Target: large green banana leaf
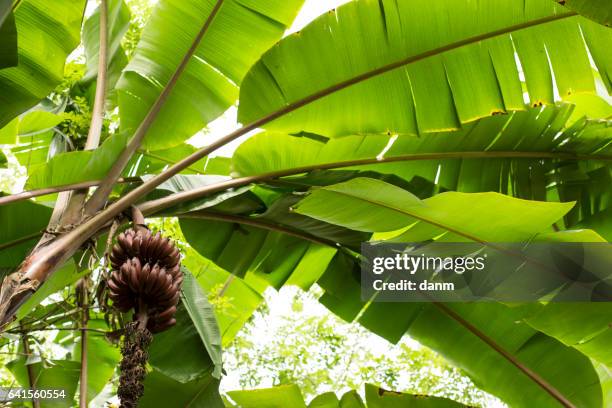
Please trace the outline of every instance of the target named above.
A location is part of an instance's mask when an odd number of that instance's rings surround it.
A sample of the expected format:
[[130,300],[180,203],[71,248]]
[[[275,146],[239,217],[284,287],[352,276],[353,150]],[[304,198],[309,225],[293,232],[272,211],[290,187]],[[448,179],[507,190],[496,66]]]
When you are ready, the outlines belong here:
[[35,105],[59,84],[63,79],[65,59],[79,43],[81,24],[86,0],[21,0],[14,13],[18,34],[18,54],[19,62],[17,66],[0,70],[0,129],[16,116]]
[[[325,274],[317,281],[327,291],[321,301],[335,313],[349,321],[359,315],[359,322],[371,330],[390,340],[396,341],[407,331],[416,338],[437,349],[472,375],[482,387],[519,406],[530,406],[527,401],[535,401],[542,406],[556,406],[550,396],[477,338],[474,334],[431,305],[389,304],[372,303],[366,306],[360,299],[359,283],[353,271],[357,263],[347,254],[338,254],[329,265]],[[445,239],[473,236],[481,240],[526,240],[543,230],[547,230],[552,223],[566,213],[572,204],[530,202],[492,194],[471,194],[449,193],[440,195],[436,200],[420,201],[403,190],[379,181],[370,181],[390,191],[374,190],[365,186],[346,188],[342,192],[362,192],[366,197],[390,200],[395,204],[406,205],[412,211],[425,211],[436,224],[450,225],[454,233],[446,232]],[[486,305],[475,312],[468,305],[466,309],[454,309],[517,357],[530,368],[538,367],[536,371],[579,405],[596,407],[601,405],[601,393],[595,372],[588,358],[554,339],[536,331],[520,320],[525,316],[524,311],[497,305]],[[350,211],[355,205],[354,201],[341,203],[332,196],[315,196],[330,187],[322,187],[293,208],[298,212],[311,216],[308,200],[317,199],[317,204],[335,202],[325,206],[325,216],[317,215],[317,219],[330,221],[332,217],[330,207],[336,206],[332,221],[356,229],[364,228],[369,230],[394,229],[413,223],[408,217],[371,208],[362,207],[361,218],[372,221],[372,225],[356,225],[352,222],[356,217]],[[206,231],[220,231],[211,224],[196,224],[186,227],[182,220],[183,231],[193,228],[186,236],[188,240],[207,255],[219,260],[204,244],[211,235]],[[443,231],[439,226],[429,227],[422,222],[409,229],[412,240],[427,239],[440,235]],[[411,332],[411,324],[422,314],[424,323],[433,319],[432,330],[419,334],[415,325]],[[557,350],[565,364],[545,360],[544,351],[552,349]],[[574,371],[586,380],[574,389],[566,377]],[[240,247],[243,254],[250,243],[244,228]],[[518,382],[527,393],[518,395],[510,381]],[[456,325],[457,335],[447,336],[443,328]],[[475,360],[471,353],[460,353],[463,348],[471,348],[479,358]],[[228,283],[242,283],[242,278],[228,276]],[[451,340],[460,337],[465,339],[465,344],[456,344]],[[500,373],[493,377],[487,373],[494,367]],[[500,217],[497,211],[501,208],[509,208]],[[364,179],[357,179],[345,184],[362,183]],[[388,315],[399,316],[392,321],[383,317]],[[227,242],[224,237],[219,237],[219,243]],[[508,333],[520,333],[513,339]],[[474,227],[474,219],[482,220]],[[378,227],[383,220],[389,224]],[[498,326],[491,326],[494,321],[499,321]],[[495,220],[494,213],[501,219]]]
[[[367,178],[357,178],[347,182],[315,189],[305,198],[293,207],[294,211],[319,220],[362,231],[377,232],[395,231],[410,226],[402,235],[406,242],[420,242],[444,234],[444,240],[470,240],[478,242],[519,242],[531,240],[538,233],[552,228],[552,224],[559,219],[573,207],[573,203],[551,203],[522,200],[495,193],[472,193],[446,192],[421,201],[409,192],[385,182]],[[520,220],[515,219],[520,213]]]
[[12,0],[4,0],[0,1],[0,26],[8,19],[10,14],[11,14],[13,6]]
[[[182,231],[189,244],[202,255],[234,275],[241,278],[262,294],[268,286],[279,288],[285,284],[295,284],[307,290],[322,275],[336,251],[338,245],[358,251],[360,243],[368,239],[370,234],[351,230],[290,212],[290,207],[298,201],[300,197],[290,194],[281,194],[265,205],[254,193],[247,191],[233,197],[225,193],[218,198],[225,200],[217,203],[213,197],[208,198],[212,205],[184,213],[178,214]],[[236,251],[240,251],[241,257],[235,257]]]
[[[365,311],[360,321],[366,327],[375,329],[382,316],[389,316],[391,312],[396,316],[395,323],[407,328],[407,334],[421,343],[437,351],[452,363],[463,369],[474,381],[476,385],[500,398],[513,407],[558,407],[559,403],[553,399],[523,373],[483,342],[471,331],[432,304],[421,305],[410,303],[388,306],[389,304],[376,303]],[[589,359],[576,350],[563,345],[559,341],[534,330],[520,321],[521,314],[500,305],[483,303],[471,304],[454,304],[449,307],[527,367],[531,368],[577,406],[588,407],[602,407],[602,393],[598,378]],[[582,382],[577,386],[576,381]]]
[[345,408],[349,407],[360,408],[364,408],[365,406],[362,399],[357,393],[353,391],[346,392],[347,398],[342,396],[343,401],[337,397],[334,392],[328,392],[318,395],[312,399],[308,405],[308,408],[336,408],[340,407]]
[[214,312],[213,308],[199,284],[193,275],[189,272],[183,270],[185,279],[182,288],[182,302],[208,354],[214,365],[213,376],[219,379],[221,376],[222,365],[221,346],[222,341],[219,327]]
[[[145,379],[144,384],[145,393],[139,402],[139,407],[144,408],[171,407],[196,408],[204,407],[209,408],[223,408],[224,404],[219,393],[219,381],[211,376],[203,377],[186,383],[182,383],[171,378],[156,370],[151,371]],[[172,347],[180,347],[175,342]]]
[[425,408],[459,408],[463,407],[468,408],[467,406],[445,398],[417,395],[406,394],[385,390],[370,384],[365,384],[365,395],[368,408],[400,408],[404,407]]
[[[596,160],[596,155],[612,157],[612,123],[608,120],[579,120],[573,123],[567,122],[573,111],[573,105],[563,104],[557,106],[530,109],[505,115],[487,117],[466,125],[458,130],[426,134],[421,137],[374,135],[358,135],[329,139],[325,138],[291,137],[284,133],[266,132],[260,133],[241,144],[232,157],[232,169],[236,175],[244,176],[307,166],[345,161],[393,157],[413,154],[479,152],[571,153],[584,156],[583,160],[590,155]],[[432,180],[436,177],[443,188],[471,192],[487,190],[502,190],[499,184],[486,184],[486,180],[467,176],[479,172],[469,166],[484,166],[486,154],[469,160],[440,158],[399,164],[378,163],[367,168],[398,175],[408,180],[417,175]],[[493,174],[490,178],[498,178],[502,169],[493,170],[501,165],[500,160],[490,160],[496,165],[487,167]],[[507,186],[508,190],[512,191],[512,186]]]
[[603,390],[604,394],[604,407],[612,405],[612,370],[607,366],[599,363],[596,367],[598,371],[602,385]]
[[[270,132],[261,133],[241,144],[233,155],[232,164],[234,173],[242,176],[316,165],[321,165],[346,161],[382,158],[400,161],[350,167],[396,175],[407,180],[420,177],[436,183],[441,189],[468,192],[496,191],[526,199],[575,201],[579,203],[566,217],[567,226],[573,226],[584,220],[583,227],[597,227],[606,233],[607,219],[592,219],[593,215],[605,210],[612,204],[612,171],[607,161],[596,161],[597,156],[612,159],[612,126],[609,120],[581,119],[570,121],[573,116],[573,105],[563,104],[542,108],[535,108],[500,116],[487,117],[463,126],[460,130],[427,134],[420,137],[375,135],[348,136],[334,139],[302,137],[291,137],[285,134]],[[544,157],[549,154],[566,153],[581,155],[580,160]],[[498,152],[523,153],[525,157],[503,158],[490,157]],[[440,153],[440,157],[424,160],[415,160],[420,155]],[[480,156],[460,155],[465,152],[483,152]],[[528,156],[535,152],[543,153],[541,158]],[[455,157],[444,157],[452,153]]]
[[612,25],[612,7],[609,1],[605,0],[555,0],[559,3],[583,15],[609,27]]
[[126,137],[122,135],[116,135],[109,138],[98,148],[94,150],[60,153],[49,160],[38,163],[30,168],[30,174],[26,186],[30,189],[40,188],[44,186],[56,186],[73,183],[85,180],[98,180],[102,179],[111,167],[117,157],[125,146],[126,141]]
[[219,326],[223,346],[229,345],[236,335],[262,301],[262,295],[241,279],[229,273],[203,257],[191,248],[185,251],[185,256],[182,262],[194,275],[200,285],[215,305],[214,309]]
[[18,61],[18,48],[17,33],[14,15],[12,9],[13,4],[12,0],[0,0],[0,69],[17,65]]
[[[23,146],[34,144],[34,141],[39,139],[41,135],[46,133],[58,124],[63,120],[61,116],[45,111],[38,111],[34,110],[14,119],[0,130],[0,144],[14,145],[17,144]],[[28,146],[30,148],[36,148],[33,146]],[[20,148],[13,148],[14,151]]]
[[[0,229],[0,269],[11,270],[21,263],[29,251],[35,244],[47,225],[52,211],[50,208],[27,201],[0,206],[0,222],[2,226]],[[0,276],[5,275],[1,271]]]
[[20,386],[27,389],[31,387],[30,383],[28,370],[32,370],[31,371],[37,380],[37,388],[50,390],[55,389],[64,391],[64,398],[46,401],[48,402],[42,406],[53,408],[69,408],[73,406],[73,401],[76,391],[80,373],[80,364],[74,361],[68,360],[63,360],[41,361],[34,363],[28,363],[27,357],[23,356],[8,363],[7,367],[11,372]]
[[[590,53],[608,90],[612,92],[612,58],[608,50],[612,43],[612,30],[570,12],[553,1],[529,0],[486,0],[475,2],[436,0],[365,0],[346,4],[321,16],[300,32],[287,37],[266,53],[248,73],[241,87],[239,121],[247,123],[282,109],[287,105],[324,91],[327,95],[266,125],[266,129],[291,133],[304,131],[331,136],[365,133],[418,134],[459,128],[463,124],[492,114],[525,109],[520,69],[524,75],[528,100],[531,105],[552,104],[557,92],[562,97],[595,90],[594,74],[588,57]],[[338,85],[346,83],[347,87],[337,91]],[[394,66],[393,70],[380,68]]]
[[[303,0],[228,0],[223,2],[196,52],[148,134],[143,145],[148,149],[160,149],[179,144],[200,130],[234,103],[238,95],[238,87],[248,69],[268,47],[280,38],[301,7]],[[179,1],[161,0],[157,5],[131,60],[118,83],[119,103],[122,129],[133,132],[158,96],[209,16],[217,1],[183,0]]]
[[252,390],[232,391],[228,392],[229,397],[238,405],[227,405],[232,407],[249,408],[283,408],[287,407],[296,408],[367,408],[417,408],[459,408],[467,406],[448,399],[423,395],[414,395],[385,390],[370,384],[365,384],[366,405],[356,391],[348,391],[340,399],[332,392],[322,394],[316,397],[307,405],[299,388],[294,385],[282,385],[272,388]]
[[274,388],[240,391],[232,391],[228,392],[229,397],[238,405],[232,405],[244,408],[279,408],[282,406],[291,406],[297,408],[307,408],[299,387],[292,385],[282,385]]
[[[106,139],[96,150],[64,152],[55,150],[51,156],[51,146],[58,139],[58,135],[54,135],[50,132],[33,138],[20,137],[20,140],[25,140],[29,142],[12,149],[20,163],[25,166],[28,172],[28,179],[26,183],[26,189],[36,189],[55,186],[59,186],[87,181],[101,180],[121,152],[127,140],[126,136],[122,134],[114,135]],[[196,150],[192,145],[184,144],[167,149],[151,151],[139,151],[131,158],[122,175],[132,177],[158,173]],[[207,160],[203,159],[185,169],[181,174],[204,174]]]
[[[479,194],[444,193],[422,201],[403,190],[380,181],[356,179],[349,182],[316,189],[293,208],[299,213],[350,228],[374,231],[386,231],[408,225],[401,237],[408,243],[440,237],[444,240],[469,240],[500,242],[529,240],[541,231],[547,231],[552,223],[570,209],[572,204],[532,202],[515,199],[491,193]],[[357,317],[362,325],[390,340],[397,341],[405,333],[434,349],[462,368],[484,389],[497,395],[513,406],[556,406],[556,402],[545,392],[475,336],[474,332],[433,304],[395,303],[365,303],[360,300],[358,279],[338,259],[320,280],[321,286],[328,292],[321,301],[341,317],[350,320]],[[578,406],[601,406],[601,390],[589,359],[576,349],[567,347],[557,340],[533,329],[522,321],[527,315],[524,310],[493,304],[453,304],[450,308],[529,367],[533,368]],[[573,370],[579,370],[590,379],[575,390],[567,377]],[[591,317],[592,325],[582,331],[583,336],[595,333],[602,327]],[[565,355],[562,361],[551,355],[557,352]],[[548,330],[552,334],[559,334],[562,329]],[[517,393],[515,387],[519,382],[522,393]],[[383,318],[390,315],[397,316],[393,319]]]
[[28,174],[41,164],[46,162],[56,155],[69,149],[69,144],[64,137],[53,131],[53,128],[63,121],[63,116],[54,113],[42,110],[32,110],[12,120],[0,130],[0,143],[13,145],[9,148],[20,165],[24,166]]
[[563,303],[533,304],[524,306],[524,314],[526,323],[540,331],[559,340],[565,344],[573,347],[594,359],[612,367],[612,351],[609,346],[612,340],[612,327],[610,327],[610,316],[612,316],[612,303],[599,303],[576,303],[569,306]]
[[[241,278],[262,294],[269,285],[278,289],[285,284],[294,284],[299,281],[301,286],[306,289],[322,275],[336,250],[295,237],[281,233],[234,222],[220,221],[211,221],[182,218],[181,228],[187,240],[199,253],[234,275]],[[236,251],[240,253],[240,257],[235,257]]]

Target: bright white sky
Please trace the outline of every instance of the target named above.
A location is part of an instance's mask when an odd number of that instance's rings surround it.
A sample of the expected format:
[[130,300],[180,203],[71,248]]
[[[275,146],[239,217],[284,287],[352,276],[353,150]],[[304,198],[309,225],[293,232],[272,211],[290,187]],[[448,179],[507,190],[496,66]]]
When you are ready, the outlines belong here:
[[300,30],[318,16],[329,10],[351,1],[352,0],[306,0],[305,4],[296,18],[293,24],[289,29],[286,34],[290,34]]

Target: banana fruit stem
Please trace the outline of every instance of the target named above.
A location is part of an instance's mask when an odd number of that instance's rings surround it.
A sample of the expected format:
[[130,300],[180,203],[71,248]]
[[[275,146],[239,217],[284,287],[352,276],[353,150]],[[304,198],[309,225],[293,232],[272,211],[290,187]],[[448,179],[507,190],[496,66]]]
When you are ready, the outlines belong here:
[[141,297],[140,299],[139,297],[138,311],[137,309],[136,315],[136,319],[138,322],[138,326],[139,330],[144,330],[146,329],[149,317],[148,314],[148,309],[146,304]]

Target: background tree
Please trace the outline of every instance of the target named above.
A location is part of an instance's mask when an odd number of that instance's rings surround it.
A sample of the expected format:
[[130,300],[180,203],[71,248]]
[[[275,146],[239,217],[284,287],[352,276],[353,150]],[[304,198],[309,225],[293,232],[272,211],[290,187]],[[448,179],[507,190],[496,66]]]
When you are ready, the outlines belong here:
[[395,346],[357,325],[346,324],[325,310],[316,300],[323,292],[314,286],[309,292],[287,287],[282,289],[279,294],[269,292],[265,293],[265,301],[256,311],[232,343],[224,351],[224,366],[228,374],[222,383],[222,390],[249,389],[295,384],[299,386],[305,399],[309,401],[320,394],[331,392],[341,395],[350,390],[362,390],[365,383],[376,384],[382,388],[411,394],[432,395],[449,398],[472,406],[502,406],[501,402],[477,389],[468,378],[433,352],[406,337]]

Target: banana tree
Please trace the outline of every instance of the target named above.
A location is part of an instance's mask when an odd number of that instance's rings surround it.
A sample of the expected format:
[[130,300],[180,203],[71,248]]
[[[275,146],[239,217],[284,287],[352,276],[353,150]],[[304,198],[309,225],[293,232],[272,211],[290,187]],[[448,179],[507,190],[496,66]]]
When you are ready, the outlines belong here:
[[[611,404],[602,367],[610,367],[610,303],[574,305],[541,303],[526,305],[363,302],[360,297],[358,245],[373,238],[415,242],[437,240],[488,242],[560,241],[605,242],[612,237],[612,132],[609,99],[612,88],[610,6],[604,1],[505,0],[469,1],[357,0],[327,12],[300,31],[282,38],[303,4],[301,0],[158,1],[133,50],[126,54],[124,36],[131,34],[129,8],[120,0],[105,0],[84,20],[85,0],[0,2],[0,140],[27,172],[26,190],[0,198],[0,265],[4,278],[0,292],[0,328],[20,335],[26,355],[31,331],[68,322],[76,324],[82,408],[104,389],[120,357],[110,344],[90,334],[101,330],[114,339],[125,336],[122,369],[138,379],[133,385],[124,374],[119,392],[125,406],[133,406],[143,393],[140,406],[154,406],[162,399],[179,406],[223,406],[217,391],[221,370],[220,346],[229,342],[257,306],[265,288],[294,284],[306,289],[316,283],[325,290],[319,301],[341,318],[358,323],[392,342],[407,334],[435,350],[462,369],[482,388],[516,407],[604,407]],[[241,127],[198,148],[185,142],[236,104]],[[145,218],[178,217],[187,247],[147,230]],[[44,389],[45,368],[17,362],[12,367],[21,382]],[[82,42],[87,66],[75,81],[63,78],[66,58]],[[252,132],[258,133],[240,144],[231,158],[210,157],[216,150]],[[41,301],[60,290],[75,292],[76,298],[54,308]],[[378,401],[370,389],[367,406],[406,406],[411,401]],[[206,297],[213,293],[230,303],[230,310],[213,310]],[[148,349],[149,359],[135,359],[132,351]],[[74,360],[53,366],[74,373]],[[456,403],[431,399],[431,407]]]

